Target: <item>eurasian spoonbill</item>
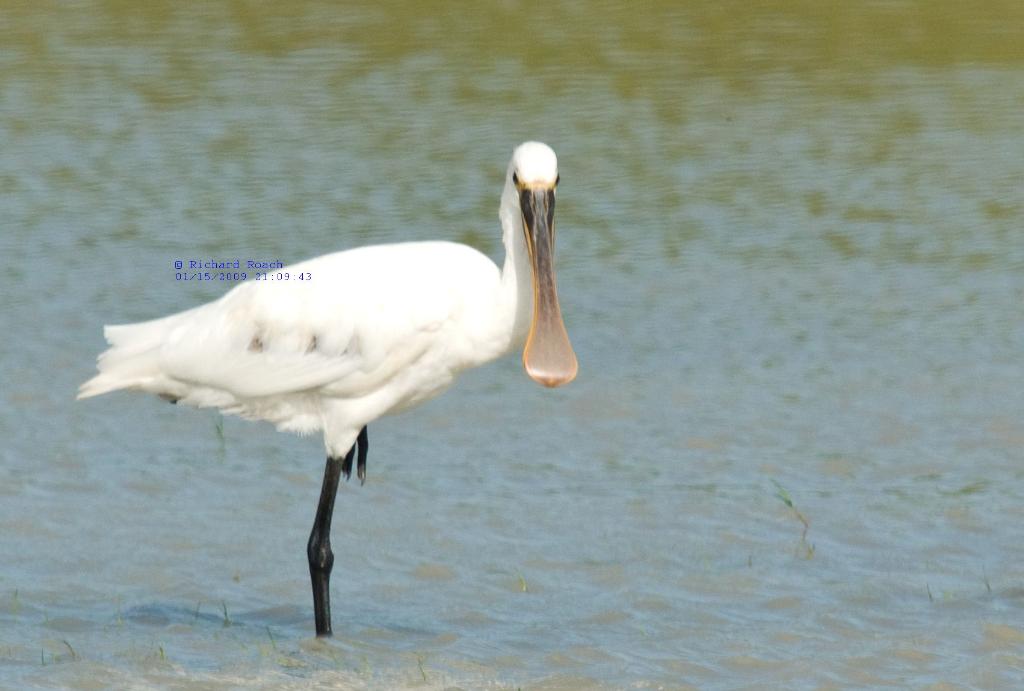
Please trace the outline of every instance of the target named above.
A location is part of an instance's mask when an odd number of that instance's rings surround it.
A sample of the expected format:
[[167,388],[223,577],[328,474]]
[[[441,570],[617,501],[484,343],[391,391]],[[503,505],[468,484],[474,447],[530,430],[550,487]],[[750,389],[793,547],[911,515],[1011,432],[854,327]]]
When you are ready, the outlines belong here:
[[329,581],[334,559],[330,543],[331,518],[340,475],[350,477],[354,456],[359,480],[365,481],[368,442],[366,426],[376,418],[412,407],[442,392],[462,370],[484,364],[522,345],[527,375],[548,388],[566,384],[575,378],[578,364],[561,317],[553,266],[554,212],[558,175],[556,154],[545,144],[527,141],[515,149],[508,168],[499,211],[506,255],[502,269],[474,248],[450,242],[413,242],[363,247],[322,256],[280,270],[294,280],[243,282],[216,301],[152,321],[103,328],[109,347],[98,359],[98,374],[80,387],[79,399],[122,389],[149,392],[176,403],[218,408],[223,412],[272,422],[281,430],[305,433],[323,429],[327,460],[318,507],[307,546],[317,636],[331,635]]

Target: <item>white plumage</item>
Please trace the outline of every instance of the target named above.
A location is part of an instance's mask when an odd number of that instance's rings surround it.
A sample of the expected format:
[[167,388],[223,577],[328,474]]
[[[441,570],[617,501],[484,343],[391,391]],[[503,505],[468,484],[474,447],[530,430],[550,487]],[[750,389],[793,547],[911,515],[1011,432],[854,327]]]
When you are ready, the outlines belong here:
[[506,178],[499,211],[507,257],[501,269],[473,248],[449,242],[419,242],[372,246],[322,256],[279,270],[292,275],[309,274],[308,280],[246,282],[216,301],[153,321],[104,328],[110,348],[98,358],[99,374],[81,386],[79,399],[122,389],[150,392],[175,401],[275,423],[279,429],[303,433],[323,430],[328,456],[342,457],[351,449],[361,429],[375,418],[413,406],[442,392],[462,370],[485,363],[527,342],[524,360],[530,376],[549,387],[566,383],[575,376],[576,362],[559,314],[552,264],[554,189],[558,179],[556,154],[543,143],[527,142],[515,149]]

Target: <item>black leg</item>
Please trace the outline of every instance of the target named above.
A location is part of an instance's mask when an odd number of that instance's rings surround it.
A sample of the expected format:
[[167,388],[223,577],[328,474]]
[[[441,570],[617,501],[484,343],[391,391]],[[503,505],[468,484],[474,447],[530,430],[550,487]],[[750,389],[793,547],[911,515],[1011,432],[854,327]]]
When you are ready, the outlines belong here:
[[328,457],[326,464],[321,493],[314,523],[307,546],[307,553],[313,593],[316,633],[318,637],[332,635],[331,623],[329,582],[334,559],[330,543],[330,528],[340,474],[346,465],[350,470],[355,449],[354,445],[346,455],[345,459]]
[[354,455],[355,445],[353,445],[352,449],[341,462],[341,471],[347,482],[350,478],[352,467],[352,463]]
[[357,477],[365,484],[368,444],[367,429],[364,425],[355,442],[344,458],[328,457],[326,464],[320,498],[313,527],[307,545],[307,553],[313,592],[316,636],[332,636],[329,586],[334,557],[330,543],[330,532],[335,500],[341,473],[348,479],[351,473],[353,460],[358,450]]

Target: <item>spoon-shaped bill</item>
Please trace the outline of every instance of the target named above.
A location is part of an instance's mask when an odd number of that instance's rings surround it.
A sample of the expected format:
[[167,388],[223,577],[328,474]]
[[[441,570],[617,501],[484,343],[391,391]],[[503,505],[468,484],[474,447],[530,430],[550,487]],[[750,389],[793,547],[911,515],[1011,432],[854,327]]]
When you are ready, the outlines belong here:
[[557,294],[557,289],[553,263],[554,209],[554,187],[526,187],[519,192],[527,246],[533,270],[533,284],[534,306],[532,322],[523,355],[524,366],[529,376],[542,385],[549,387],[561,386],[573,380],[577,374],[578,364],[562,319]]

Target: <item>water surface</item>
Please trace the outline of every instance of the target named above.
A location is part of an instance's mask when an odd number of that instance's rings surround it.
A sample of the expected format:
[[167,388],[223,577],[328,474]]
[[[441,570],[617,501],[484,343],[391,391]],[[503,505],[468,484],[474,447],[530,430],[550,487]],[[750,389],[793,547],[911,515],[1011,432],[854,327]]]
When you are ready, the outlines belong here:
[[[232,688],[844,688],[853,687],[1012,688],[1024,681],[1024,579],[1018,526],[1024,518],[1024,250],[1021,163],[1024,159],[1024,11],[1019,3],[891,3],[862,7],[794,1],[774,3],[649,3],[644,11],[617,5],[508,3],[457,13],[408,4],[206,3],[200,11],[171,3],[84,2],[52,8],[0,5],[0,249],[5,277],[0,295],[0,436],[0,686]],[[548,141],[561,157],[557,250],[563,311],[582,366],[577,382],[552,392],[531,384],[515,357],[468,374],[440,400],[372,427],[368,484],[341,487],[335,520],[335,639],[315,641],[304,550],[324,464],[321,440],[122,393],[78,404],[72,400],[102,347],[101,325],[156,317],[218,297],[231,285],[174,281],[174,260],[212,256],[292,261],[360,244],[443,237],[470,243],[500,260],[497,200],[510,150],[528,137]]]

